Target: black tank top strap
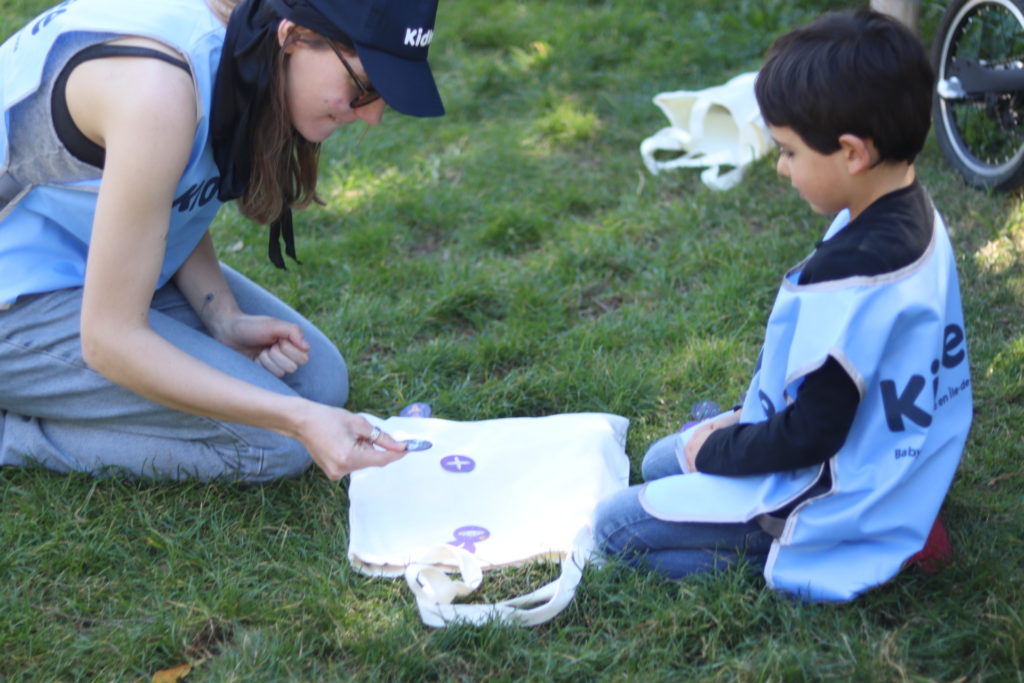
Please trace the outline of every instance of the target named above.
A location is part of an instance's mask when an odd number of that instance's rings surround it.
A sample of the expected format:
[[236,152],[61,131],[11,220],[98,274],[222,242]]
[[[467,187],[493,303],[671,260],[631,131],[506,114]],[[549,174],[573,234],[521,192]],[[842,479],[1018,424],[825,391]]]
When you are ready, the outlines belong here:
[[191,75],[191,71],[187,62],[158,50],[141,46],[117,45],[101,43],[86,48],[74,55],[66,64],[55,81],[51,98],[51,107],[54,125],[58,137],[72,155],[85,163],[102,168],[105,160],[105,150],[82,133],[71,117],[66,98],[66,86],[69,77],[74,68],[86,61],[111,57],[142,57],[158,59],[179,67]]

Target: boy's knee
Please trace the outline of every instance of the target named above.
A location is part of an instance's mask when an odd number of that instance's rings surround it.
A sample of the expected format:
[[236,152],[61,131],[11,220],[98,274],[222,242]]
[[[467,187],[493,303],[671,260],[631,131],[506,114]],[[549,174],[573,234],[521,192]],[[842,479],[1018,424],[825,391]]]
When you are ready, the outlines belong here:
[[593,531],[593,536],[594,548],[599,552],[605,554],[613,554],[609,547],[609,538],[613,530],[610,521],[610,510],[607,499],[600,503],[597,507],[594,514]]
[[629,527],[636,516],[635,509],[638,505],[637,495],[638,491],[637,487],[632,487],[617,492],[599,502],[594,512],[593,533],[595,549],[604,554],[612,555],[620,553],[623,549],[622,532]]
[[660,439],[650,446],[641,464],[641,472],[644,482],[684,473],[676,455],[676,446],[679,436],[674,434]]

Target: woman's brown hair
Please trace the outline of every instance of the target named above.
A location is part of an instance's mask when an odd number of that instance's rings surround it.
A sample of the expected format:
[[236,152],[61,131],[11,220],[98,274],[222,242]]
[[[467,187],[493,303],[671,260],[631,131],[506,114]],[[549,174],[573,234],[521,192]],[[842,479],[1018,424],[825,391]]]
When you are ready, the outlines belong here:
[[210,10],[221,19],[222,23],[227,24],[231,12],[237,4],[239,4],[240,0],[206,0],[206,3]]
[[[247,187],[237,203],[242,214],[257,222],[268,223],[277,219],[285,208],[303,209],[314,201],[320,203],[316,190],[320,145],[304,139],[291,123],[285,95],[284,78],[287,53],[276,41],[271,41],[266,58],[273,62],[269,102],[258,114],[254,125],[251,143],[252,155],[252,169]],[[226,24],[238,0],[206,0],[210,9]],[[286,46],[299,41],[314,44],[325,39],[303,27],[295,27],[286,39]]]

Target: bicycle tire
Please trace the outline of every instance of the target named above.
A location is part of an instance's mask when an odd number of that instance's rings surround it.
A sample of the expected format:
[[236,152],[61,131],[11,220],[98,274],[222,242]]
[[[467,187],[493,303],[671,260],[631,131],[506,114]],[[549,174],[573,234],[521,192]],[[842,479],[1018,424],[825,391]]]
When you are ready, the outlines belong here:
[[934,96],[933,117],[937,141],[944,156],[969,184],[1004,192],[1024,186],[1024,92],[990,93],[986,96],[971,96],[965,93],[960,97],[940,94],[944,81],[954,72],[956,59],[973,59],[992,69],[1024,68],[1024,0],[953,0],[943,14],[933,46],[932,60],[939,86]]

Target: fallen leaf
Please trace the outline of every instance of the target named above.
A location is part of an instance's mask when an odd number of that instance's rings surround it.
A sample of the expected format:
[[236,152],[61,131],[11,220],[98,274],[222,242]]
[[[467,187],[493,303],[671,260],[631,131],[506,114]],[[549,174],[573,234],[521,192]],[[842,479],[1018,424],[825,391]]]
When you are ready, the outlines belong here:
[[192,664],[187,663],[174,667],[155,672],[151,678],[152,683],[175,683],[185,678],[192,670]]

